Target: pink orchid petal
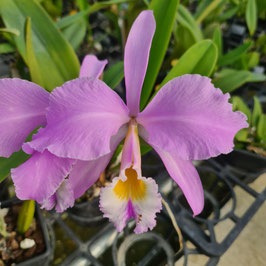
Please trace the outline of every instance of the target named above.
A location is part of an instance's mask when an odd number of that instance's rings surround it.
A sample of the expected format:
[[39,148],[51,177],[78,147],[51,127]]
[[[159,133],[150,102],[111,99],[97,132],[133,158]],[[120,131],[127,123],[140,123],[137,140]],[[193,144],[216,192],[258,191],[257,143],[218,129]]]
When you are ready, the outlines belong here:
[[148,231],[148,229],[152,230],[156,224],[156,213],[160,212],[162,208],[161,197],[158,191],[158,186],[152,178],[139,177],[145,184],[146,188],[145,193],[145,197],[141,199],[128,200],[119,198],[114,192],[114,189],[117,183],[121,179],[117,176],[110,185],[106,187],[101,189],[100,200],[100,210],[104,213],[104,217],[109,218],[110,221],[113,222],[118,232],[121,232],[126,225],[127,220],[133,217],[136,221],[136,226],[134,232],[138,234]]
[[31,199],[35,200],[40,203],[42,203],[48,198],[54,194],[64,179],[70,172],[75,161],[71,159],[66,159],[57,157],[46,150],[43,153],[35,152],[32,154],[31,158],[17,168],[11,170],[11,176],[15,185],[16,193],[17,197],[22,200]]
[[154,17],[152,11],[143,11],[137,18],[134,23],[130,31],[125,48],[124,62],[124,66],[126,89],[126,95],[127,105],[130,111],[130,115],[135,116],[139,113],[139,104],[141,91],[148,63],[150,49],[156,25]]
[[106,60],[98,60],[96,56],[94,55],[88,55],[83,59],[80,70],[79,77],[84,77],[99,78],[103,71],[108,61]]
[[142,176],[141,169],[141,160],[140,145],[138,133],[138,128],[136,123],[137,122],[131,121],[129,125],[127,134],[124,143],[122,154],[121,164],[120,171],[120,177],[122,180],[126,180],[125,170],[131,167],[137,172],[138,176]]
[[66,210],[67,208],[72,207],[74,206],[74,202],[75,200],[73,190],[70,183],[69,184],[68,180],[64,180],[58,189],[55,194],[56,196],[56,203],[55,208],[57,212],[62,212]]
[[40,204],[41,209],[44,209],[48,211],[52,210],[55,207],[56,203],[56,193],[54,194],[48,198],[46,199],[41,203]]
[[198,215],[202,210],[204,206],[204,196],[202,184],[200,178],[196,169],[191,161],[181,159],[173,155],[157,148],[155,149],[161,158],[169,174],[182,190],[192,210],[194,215]]
[[64,180],[61,184],[57,190],[55,194],[54,194],[43,202],[41,205],[41,208],[48,210],[52,210],[55,206],[56,211],[61,213],[62,212],[66,210],[67,208],[72,207],[73,207],[75,201],[72,188],[68,181],[69,180]]
[[123,124],[127,123],[129,119],[128,114],[128,109],[120,97],[103,82],[96,79],[84,78],[80,78],[75,80],[67,82],[61,87],[56,88],[51,94],[50,99],[50,105],[47,114],[47,124],[46,128],[40,130],[37,135],[38,137],[28,144],[32,147],[41,152],[46,148],[52,153],[60,157],[71,158],[83,160],[93,160],[111,152],[113,143],[117,141],[117,137],[121,141],[125,135],[120,133]]
[[19,151],[23,143],[31,132],[38,126],[44,126],[46,123],[46,119],[45,115],[46,109],[49,103],[49,93],[37,85],[28,81],[14,78],[15,79],[0,79],[0,128],[1,126],[0,135],[0,156],[9,157],[14,152]]
[[229,94],[224,95],[220,90],[215,88],[209,78],[198,75],[185,75],[174,79],[166,84],[157,94],[145,109],[136,119],[144,128],[144,133],[142,130],[142,136],[148,143],[154,147],[176,155],[184,160],[197,159],[206,159],[224,153],[228,153],[232,151],[234,145],[233,140],[236,133],[241,129],[248,126],[245,115],[240,112],[232,112],[232,105],[228,102]]
[[103,171],[104,171],[108,164],[113,154],[113,152],[99,158],[95,160],[87,161],[77,161],[72,170],[70,173],[68,181],[72,188],[74,193],[74,198],[78,198],[90,187],[97,181]]

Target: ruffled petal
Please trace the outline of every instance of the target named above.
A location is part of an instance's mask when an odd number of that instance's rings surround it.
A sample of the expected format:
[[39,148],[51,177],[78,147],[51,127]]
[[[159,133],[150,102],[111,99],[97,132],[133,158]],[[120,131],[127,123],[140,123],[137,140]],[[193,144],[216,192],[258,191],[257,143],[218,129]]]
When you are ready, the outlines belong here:
[[143,200],[135,201],[132,202],[133,208],[134,214],[135,212],[136,227],[133,231],[138,234],[148,231],[148,229],[152,230],[155,227],[156,223],[156,213],[160,212],[162,208],[161,196],[158,192],[158,187],[154,180],[151,178],[142,178],[142,179],[146,185],[146,196]]
[[79,77],[84,77],[99,78],[99,77],[102,73],[108,61],[106,60],[98,60],[96,56],[94,55],[88,55],[83,59],[80,70]]
[[113,154],[113,152],[99,158],[95,160],[89,161],[77,161],[77,162],[73,167],[72,171],[70,173],[68,181],[71,186],[73,190],[74,196],[75,198],[79,198],[83,193],[97,181],[103,171],[104,171],[108,164]]
[[61,184],[57,190],[55,194],[54,194],[43,202],[41,205],[41,208],[48,210],[50,210],[54,208],[55,206],[56,211],[61,213],[62,212],[66,210],[67,208],[72,207],[73,207],[75,199],[74,200],[74,196],[72,188],[68,181],[69,180],[64,180]]
[[40,209],[46,209],[48,211],[52,210],[55,207],[56,203],[56,193],[54,194],[48,198],[46,199],[42,202],[40,207],[42,208]]
[[130,111],[130,115],[136,116],[139,111],[139,104],[141,91],[148,63],[150,49],[156,25],[154,17],[152,11],[143,11],[138,17],[133,24],[129,34],[125,48],[124,62],[124,66],[126,89],[126,93],[127,105]]
[[20,150],[23,143],[27,137],[36,127],[46,125],[46,119],[45,115],[46,109],[49,103],[49,93],[47,92],[39,86],[31,82],[24,80],[13,78],[15,79],[1,79],[0,82],[0,134],[0,156],[9,157],[12,153]]
[[200,178],[196,169],[191,161],[181,159],[168,153],[158,149],[155,149],[161,158],[169,174],[182,190],[192,210],[194,215],[198,215],[203,210],[204,204],[204,196],[202,184]]
[[121,194],[117,193],[117,186],[119,182],[124,182],[117,176],[110,185],[106,187],[101,189],[100,200],[100,210],[104,213],[104,217],[109,218],[110,221],[113,222],[118,232],[121,232],[130,218],[134,218],[136,221],[136,226],[134,232],[138,234],[145,232],[149,229],[152,230],[156,224],[155,218],[157,213],[162,209],[161,197],[158,191],[158,187],[154,180],[151,178],[140,177],[137,182],[143,182],[144,190],[139,191],[135,189],[134,196],[124,197],[127,193],[123,194],[123,191],[120,189]]
[[121,98],[103,82],[96,79],[84,78],[80,78],[75,80],[67,82],[61,87],[56,88],[51,94],[50,99],[50,105],[47,114],[47,126],[39,131],[36,139],[29,143],[31,147],[41,152],[46,148],[52,153],[60,157],[84,160],[93,160],[111,152],[113,143],[122,140],[124,136],[123,134],[122,125],[129,121],[128,110]]
[[73,207],[74,203],[74,195],[73,190],[68,180],[64,180],[56,192],[56,203],[55,208],[57,212],[62,212],[68,208],[71,207]]
[[185,160],[198,159],[206,159],[224,153],[228,153],[232,151],[234,145],[233,140],[235,135],[239,130],[248,126],[245,115],[240,112],[232,112],[232,105],[228,102],[229,94],[223,94],[220,89],[216,89],[209,78],[198,75],[185,75],[174,79],[166,84],[157,94],[145,109],[137,118],[137,122],[141,124],[145,129],[139,134],[152,146],[170,153]]
[[46,149],[43,153],[35,152],[32,154],[31,158],[17,168],[11,170],[11,176],[15,185],[16,194],[18,198],[24,200],[28,199],[32,199],[42,204],[45,200],[54,194],[60,185],[71,170],[75,160],[70,159],[66,159],[57,157],[49,152]]

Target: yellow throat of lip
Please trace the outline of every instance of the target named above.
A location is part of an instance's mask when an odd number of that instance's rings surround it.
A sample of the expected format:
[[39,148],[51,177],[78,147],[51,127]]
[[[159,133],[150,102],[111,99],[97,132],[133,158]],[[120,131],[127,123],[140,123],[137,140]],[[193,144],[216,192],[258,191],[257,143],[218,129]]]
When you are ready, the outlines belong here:
[[127,179],[126,181],[119,180],[114,188],[114,192],[120,199],[125,200],[129,200],[129,197],[132,201],[137,200],[141,200],[145,198],[146,192],[146,184],[141,180],[137,178],[138,176],[136,170],[132,169],[132,167],[126,169],[125,172]]

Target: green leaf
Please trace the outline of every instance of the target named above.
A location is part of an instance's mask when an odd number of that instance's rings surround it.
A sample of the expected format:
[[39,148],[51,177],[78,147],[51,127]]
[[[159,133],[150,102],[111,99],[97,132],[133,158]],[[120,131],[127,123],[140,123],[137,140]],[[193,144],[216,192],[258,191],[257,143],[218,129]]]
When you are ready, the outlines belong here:
[[13,46],[8,43],[4,43],[0,44],[0,54],[3,54],[15,52],[16,50]]
[[234,96],[233,98],[232,96],[233,111],[238,110],[242,112],[246,115],[248,119],[248,123],[252,122],[251,121],[251,112],[249,108],[239,96]]
[[248,71],[244,70],[224,69],[221,72],[217,73],[217,78],[216,76],[213,80],[213,83],[216,88],[220,88],[223,92],[224,93],[231,92],[238,88],[248,81],[250,77],[251,73]]
[[209,15],[224,1],[222,0],[203,0],[199,6],[195,15],[195,16],[197,23],[200,23]]
[[216,45],[218,49],[218,60],[220,59],[223,53],[223,46],[222,33],[220,28],[218,27],[216,27],[213,34],[213,41]]
[[241,56],[245,54],[251,46],[252,44],[252,42],[247,42],[242,45],[228,52],[228,53],[221,57],[219,61],[218,62],[218,66],[224,66],[229,65],[238,60]]
[[143,0],[143,1],[148,8],[149,5],[149,0]]
[[[35,0],[0,0],[0,11],[4,22],[7,28],[12,28],[16,29],[20,32],[24,32],[25,25],[27,17],[31,17],[32,31],[32,40],[36,59],[38,63],[44,84],[44,87],[50,91],[56,87],[62,85],[64,82],[78,77],[79,69],[79,61],[74,51],[69,43],[65,39],[60,31],[59,31],[45,11]],[[25,37],[23,33],[18,36],[12,36],[15,42],[18,50],[22,56],[25,62],[27,62]]]
[[111,88],[113,89],[120,83],[124,76],[124,66],[122,61],[120,61],[113,65],[106,71],[105,70],[103,77],[103,81]]
[[210,40],[204,40],[199,42],[194,45],[181,57],[177,63],[171,70],[161,84],[160,87],[162,86],[172,79],[179,76],[186,74],[199,74],[205,76],[209,76],[212,72],[215,66],[217,59],[218,52],[216,47],[214,43]]
[[104,8],[105,8],[111,5],[116,4],[127,2],[129,2],[132,0],[108,0],[110,1],[98,2],[94,3],[93,5],[89,6],[85,9],[73,15],[66,16],[59,20],[56,24],[59,29],[63,29],[63,28],[68,26],[76,22],[81,19],[85,16]]
[[77,3],[80,10],[84,10],[89,7],[89,4],[87,0],[77,0]]
[[142,90],[140,102],[140,109],[142,110],[145,106],[150,96],[158,74],[166,52],[173,28],[179,0],[170,0],[166,1],[156,0],[152,0],[150,4],[149,9],[153,10],[154,15],[156,22],[156,31],[152,43],[150,53],[148,66]]
[[266,135],[266,114],[261,114],[259,118],[257,129],[257,135],[259,139],[265,139]]
[[24,234],[29,228],[32,222],[34,216],[35,210],[35,201],[33,200],[28,200],[24,201],[21,208],[19,212],[17,224],[17,230],[20,234]]
[[258,125],[259,119],[262,113],[262,108],[258,98],[256,97],[254,97],[254,105],[252,114],[252,118],[251,120],[252,126],[257,127]]
[[248,130],[245,128],[237,132],[236,136],[235,134],[235,138],[237,141],[244,142],[249,142],[248,139]]
[[259,64],[260,54],[257,52],[251,52],[246,54],[247,65],[249,69],[251,69],[258,65]]
[[194,38],[195,42],[202,40],[202,34],[200,29],[194,18],[187,8],[184,6],[180,4],[178,8],[178,11],[176,17],[177,20],[181,25],[189,30],[191,34]]
[[10,33],[16,35],[17,37],[20,33],[17,29],[5,28],[0,28],[0,32]]
[[69,42],[75,51],[76,50],[77,50],[84,39],[86,35],[87,28],[87,24],[85,20],[84,19],[80,19],[74,23],[62,29],[62,32],[65,37]]
[[222,14],[218,17],[218,21],[221,23],[227,20],[235,15],[239,9],[239,6],[234,6],[232,7],[227,10]]
[[[42,6],[43,6],[50,16],[55,19],[61,15],[62,11],[62,1],[60,6],[53,3],[53,0],[44,0],[46,1],[41,1]],[[39,2],[40,4],[40,1]]]
[[246,8],[246,22],[251,36],[255,32],[257,25],[257,5],[255,0],[248,0]]
[[21,149],[19,152],[16,152],[11,155],[12,156],[8,158],[0,157],[0,182],[1,182],[9,175],[10,171],[11,168],[15,168],[17,167],[28,159],[30,156],[22,151]]
[[189,29],[180,24],[178,24],[174,32],[174,36],[176,41],[176,46],[175,48],[177,56],[178,57],[182,55],[193,45],[197,42],[195,39],[195,38]]
[[265,74],[261,74],[252,72],[250,72],[250,74],[248,78],[248,82],[261,82],[266,81],[266,76]]
[[73,15],[66,16],[62,18],[56,22],[56,26],[60,29],[63,29],[70,26],[75,23],[82,19],[84,19],[84,17],[90,13],[90,8],[92,7],[88,7],[88,8]]
[[29,17],[27,17],[26,24],[26,55],[27,61],[26,61],[29,68],[30,75],[33,82],[40,85],[40,86],[44,86],[44,83],[43,83],[41,74],[40,69],[35,56],[32,40],[31,29],[31,18]]

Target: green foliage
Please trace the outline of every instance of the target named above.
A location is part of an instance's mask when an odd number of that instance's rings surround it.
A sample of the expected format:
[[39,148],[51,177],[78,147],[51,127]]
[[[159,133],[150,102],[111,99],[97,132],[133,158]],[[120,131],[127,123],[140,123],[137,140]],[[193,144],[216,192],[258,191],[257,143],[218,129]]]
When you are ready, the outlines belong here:
[[24,32],[25,25],[27,17],[31,17],[32,30],[31,34],[36,60],[40,70],[44,87],[50,91],[56,87],[71,79],[78,77],[79,69],[79,62],[73,49],[56,27],[51,19],[40,5],[34,0],[1,0],[0,5],[0,10],[2,18],[7,28],[14,28],[20,32],[19,36],[14,36],[13,38],[19,52],[26,63],[28,63],[27,56],[26,42]]
[[193,37],[195,42],[200,41],[204,38],[203,37],[200,29],[197,23],[192,15],[186,7],[180,4],[178,8],[178,12],[177,13],[176,18],[179,24],[186,28],[191,34]]
[[220,88],[224,93],[231,92],[238,88],[247,82],[258,82],[263,81],[266,79],[265,75],[261,74],[252,73],[252,72],[245,70],[238,70],[226,68],[217,73],[216,74],[215,78],[213,79],[213,83],[216,88]]
[[[261,114],[259,118],[257,129],[257,137],[263,141],[261,142],[263,142],[265,146],[266,144],[266,114]],[[266,149],[266,146],[265,147]]]
[[218,62],[219,60],[222,56],[223,52],[223,46],[222,33],[220,27],[216,27],[215,31],[214,29],[213,37],[213,41],[216,45],[218,50]]
[[236,96],[234,96],[233,98],[232,96],[233,111],[238,110],[242,112],[247,116],[248,120],[247,120],[250,125],[251,119],[251,112],[247,105],[244,102],[240,97]]
[[204,40],[199,42],[194,45],[180,58],[175,66],[171,69],[169,73],[163,81],[160,86],[162,86],[172,79],[179,76],[186,74],[200,74],[204,76],[210,76],[215,66],[217,60],[218,54],[217,49],[214,43],[210,40]]
[[62,32],[64,36],[69,42],[75,51],[76,50],[77,50],[84,39],[86,35],[87,27],[87,25],[86,20],[82,19],[79,19],[69,26],[62,29]]
[[73,15],[66,16],[60,19],[56,24],[59,29],[62,29],[69,26],[74,23],[85,17],[85,16],[104,8],[108,7],[111,5],[116,4],[133,1],[134,0],[108,0],[110,1],[96,2],[90,6],[90,5],[85,9]]
[[20,33],[17,29],[5,28],[0,28],[0,32],[10,33],[16,35],[17,37]]
[[32,39],[31,28],[31,18],[29,17],[27,17],[26,24],[26,56],[27,62],[29,69],[32,81],[42,86],[44,86],[41,73],[35,56]]
[[24,201],[19,212],[17,223],[17,231],[22,234],[24,234],[29,228],[32,222],[34,216],[35,210],[35,201],[33,200],[27,200],[25,201]]
[[221,3],[222,5],[223,0],[205,0],[201,1],[197,9],[195,16],[197,23],[200,23],[209,15],[217,8],[218,8]]
[[247,1],[246,12],[246,22],[251,36],[255,32],[257,25],[257,5],[255,0],[249,0]]
[[235,62],[236,61],[247,52],[250,47],[251,47],[252,43],[253,42],[247,42],[242,45],[230,51],[226,54],[220,57],[219,61],[218,62],[218,66],[227,66]]
[[251,122],[252,126],[257,127],[260,117],[262,113],[262,108],[259,101],[257,97],[254,97],[254,105],[253,109]]
[[265,154],[264,150],[266,149],[266,115],[262,113],[262,108],[258,98],[254,96],[254,105],[252,114],[248,107],[243,101],[240,97],[235,96],[232,98],[233,110],[238,110],[244,113],[248,118],[249,128],[245,128],[241,130],[236,134],[235,139],[243,147],[251,147],[255,152],[259,152],[261,154]]
[[218,16],[218,20],[220,23],[224,22],[232,17],[238,12],[239,8],[238,6],[233,6],[235,5],[231,6],[224,12],[220,15]]
[[0,182],[1,182],[9,175],[10,171],[11,168],[15,168],[17,167],[28,159],[30,156],[22,151],[21,149],[19,152],[16,152],[12,154],[9,158],[0,157]]
[[110,67],[106,72],[105,70],[103,77],[103,81],[111,88],[113,89],[120,83],[124,76],[124,66],[122,61],[120,61]]
[[173,28],[174,23],[178,5],[180,0],[170,0],[166,1],[156,0],[152,0],[150,4],[149,9],[153,10],[156,22],[156,31],[152,43],[150,53],[148,66],[142,90],[140,102],[140,109],[142,110],[145,106],[150,96],[162,63],[164,58]]
[[2,54],[11,53],[16,51],[15,49],[11,44],[7,43],[3,43],[1,44],[0,45],[0,54]]
[[52,18],[56,18],[60,16],[62,12],[62,7],[63,3],[62,2],[64,1],[58,0],[42,0],[38,2],[42,3],[41,4],[49,14]]

